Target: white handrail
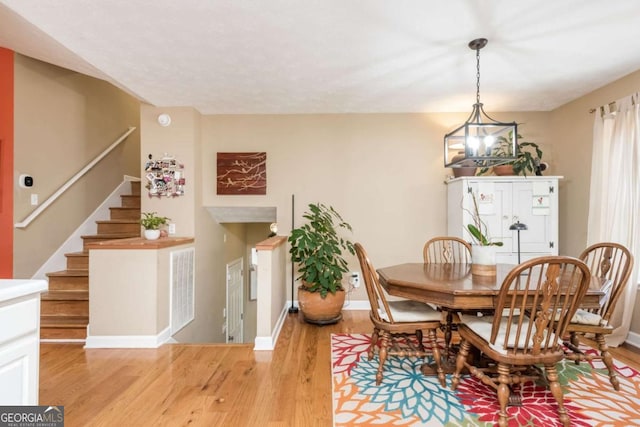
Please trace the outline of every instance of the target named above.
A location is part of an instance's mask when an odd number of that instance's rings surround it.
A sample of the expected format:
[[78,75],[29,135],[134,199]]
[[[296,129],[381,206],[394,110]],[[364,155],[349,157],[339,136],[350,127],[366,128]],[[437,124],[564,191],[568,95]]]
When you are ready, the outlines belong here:
[[129,127],[129,129],[108,147],[81,170],[72,177],[22,221],[14,225],[15,228],[25,228],[57,199],[61,195],[75,183],[94,166],[107,155],[136,129],[136,127]]

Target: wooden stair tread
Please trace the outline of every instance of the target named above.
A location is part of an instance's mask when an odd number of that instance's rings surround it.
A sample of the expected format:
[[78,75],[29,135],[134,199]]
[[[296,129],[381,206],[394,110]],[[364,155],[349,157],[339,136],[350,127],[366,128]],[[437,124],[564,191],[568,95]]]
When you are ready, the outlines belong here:
[[41,296],[42,301],[89,301],[89,292],[86,290],[51,290],[43,293]]
[[140,221],[136,219],[112,219],[110,220],[100,220],[94,221],[98,224],[139,224]]
[[88,257],[89,255],[88,251],[78,251],[80,252],[75,252],[65,253],[65,256],[68,257]]
[[46,273],[47,278],[48,277],[88,277],[88,270],[63,270],[61,271]]
[[86,235],[80,236],[84,239],[95,239],[112,240],[128,238],[133,237],[139,237],[141,233],[114,233],[112,234],[104,234]]
[[41,320],[41,327],[58,328],[73,327],[86,326],[89,321],[89,316],[77,316],[55,315],[42,315]]
[[47,278],[48,277],[67,277],[71,276],[76,277],[88,277],[88,270],[63,270],[61,271],[46,273]]

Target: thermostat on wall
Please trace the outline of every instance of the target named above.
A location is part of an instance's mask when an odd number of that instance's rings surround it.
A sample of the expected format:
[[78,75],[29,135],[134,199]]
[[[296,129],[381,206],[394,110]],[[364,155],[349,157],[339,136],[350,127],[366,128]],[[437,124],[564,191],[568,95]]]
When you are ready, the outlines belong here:
[[33,177],[29,175],[25,174],[21,174],[19,178],[19,183],[20,187],[24,188],[28,188],[33,186]]

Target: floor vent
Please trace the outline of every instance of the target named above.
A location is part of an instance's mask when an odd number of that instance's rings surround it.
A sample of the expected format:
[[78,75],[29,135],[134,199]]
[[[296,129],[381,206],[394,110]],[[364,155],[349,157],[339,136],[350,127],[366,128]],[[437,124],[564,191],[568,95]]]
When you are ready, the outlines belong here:
[[171,335],[173,335],[183,328],[194,319],[194,314],[195,310],[194,303],[195,298],[194,275],[195,247],[177,251],[171,251],[170,256],[171,268],[170,272],[171,288],[171,320]]

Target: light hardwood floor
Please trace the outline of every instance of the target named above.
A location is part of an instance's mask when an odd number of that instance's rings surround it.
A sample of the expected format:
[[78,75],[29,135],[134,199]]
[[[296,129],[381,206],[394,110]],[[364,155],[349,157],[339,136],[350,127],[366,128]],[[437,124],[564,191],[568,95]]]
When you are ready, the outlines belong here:
[[[253,352],[251,344],[241,345],[165,345],[157,349],[83,349],[81,345],[42,343],[41,348],[40,403],[44,405],[65,405],[65,426],[212,426],[255,427],[268,426],[291,427],[310,426],[327,427],[332,425],[330,338],[331,333],[371,333],[371,327],[367,311],[344,311],[344,320],[337,324],[319,327],[304,323],[298,315],[289,315],[283,327],[275,351]],[[638,355],[624,348],[614,349],[614,356],[639,369]]]

